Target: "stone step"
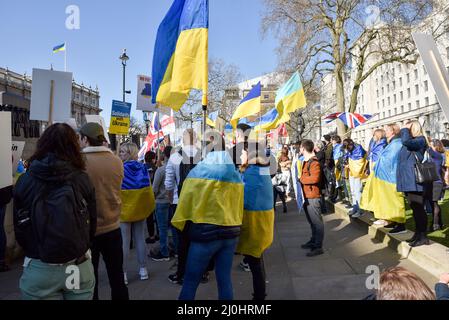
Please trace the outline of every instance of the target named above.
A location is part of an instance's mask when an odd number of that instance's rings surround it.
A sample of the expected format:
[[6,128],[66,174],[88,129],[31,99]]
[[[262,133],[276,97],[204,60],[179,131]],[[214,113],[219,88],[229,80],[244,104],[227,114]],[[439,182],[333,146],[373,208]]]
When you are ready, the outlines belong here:
[[449,272],[449,248],[438,243],[433,242],[432,240],[430,246],[423,246],[415,248],[410,247],[406,240],[410,239],[413,235],[413,232],[408,230],[407,233],[399,235],[392,235],[388,234],[389,230],[382,227],[374,225],[372,221],[373,215],[372,213],[367,213],[360,218],[352,219],[348,216],[348,210],[341,204],[333,204],[329,203],[328,206],[330,206],[340,218],[350,221],[356,222],[366,227],[368,233],[372,238],[377,240],[399,253],[404,258],[409,260],[438,278],[443,273]]

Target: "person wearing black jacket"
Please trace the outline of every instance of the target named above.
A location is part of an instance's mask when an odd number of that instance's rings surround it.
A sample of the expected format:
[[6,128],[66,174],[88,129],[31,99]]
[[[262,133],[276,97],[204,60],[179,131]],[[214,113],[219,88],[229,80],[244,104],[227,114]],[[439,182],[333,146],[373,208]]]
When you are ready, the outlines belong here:
[[5,272],[10,270],[9,266],[6,263],[6,249],[7,241],[6,234],[4,228],[4,223],[6,211],[6,206],[10,201],[12,197],[12,185],[4,188],[0,189],[0,272]]
[[17,240],[25,252],[24,270],[20,282],[20,287],[24,300],[49,300],[53,299],[78,300],[91,300],[94,292],[95,277],[89,248],[96,231],[96,209],[95,190],[86,172],[84,160],[81,154],[77,136],[74,130],[66,124],[54,124],[46,130],[38,142],[36,151],[29,161],[30,165],[29,170],[19,178],[14,190],[14,228]]

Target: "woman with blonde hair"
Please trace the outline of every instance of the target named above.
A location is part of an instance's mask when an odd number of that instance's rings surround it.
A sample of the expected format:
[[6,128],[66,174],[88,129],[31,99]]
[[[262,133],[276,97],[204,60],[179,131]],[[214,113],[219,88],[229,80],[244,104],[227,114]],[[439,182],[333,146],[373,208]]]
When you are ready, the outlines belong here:
[[131,230],[134,238],[134,243],[137,250],[137,257],[140,268],[139,275],[141,280],[146,280],[149,278],[147,268],[146,247],[144,231],[146,224],[146,220],[155,209],[155,200],[148,172],[145,165],[137,161],[138,157],[138,147],[133,143],[126,143],[120,147],[119,155],[124,164],[124,178],[122,186],[122,200],[121,227],[123,241],[124,271],[125,283],[128,284],[127,271],[127,261],[129,254]]
[[387,144],[386,135],[385,130],[381,129],[376,129],[373,134],[373,137],[370,143],[368,155],[367,159],[369,162],[369,166],[371,172],[374,168],[375,163],[377,162],[382,151],[386,146]]
[[415,235],[408,241],[412,247],[416,247],[430,244],[427,235],[427,215],[424,208],[425,194],[433,187],[426,184],[418,183],[415,171],[417,162],[423,162],[428,145],[421,126],[419,122],[415,120],[406,123],[405,127],[401,129],[400,134],[402,144],[402,148],[399,155],[398,164],[400,170],[397,170],[397,192],[403,192],[409,204],[413,211],[413,216],[415,221],[416,229]]

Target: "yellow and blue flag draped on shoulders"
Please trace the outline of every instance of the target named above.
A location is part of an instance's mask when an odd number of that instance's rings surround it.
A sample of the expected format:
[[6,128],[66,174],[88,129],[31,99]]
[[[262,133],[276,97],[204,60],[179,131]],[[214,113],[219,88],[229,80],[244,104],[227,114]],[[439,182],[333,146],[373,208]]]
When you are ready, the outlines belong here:
[[276,95],[275,105],[278,112],[278,117],[271,123],[262,126],[262,129],[267,130],[276,129],[280,125],[289,121],[291,116],[289,114],[294,112],[299,109],[305,108],[307,104],[304,89],[302,84],[300,78],[299,72],[295,72],[293,76],[290,79],[284,86],[279,89]]
[[357,144],[356,144],[353,151],[349,153],[348,157],[349,159],[349,166],[350,176],[356,178],[366,178],[366,169],[367,163],[366,156],[366,152],[361,145]]
[[152,101],[171,108],[178,112],[188,98],[192,89],[203,90],[203,105],[207,105],[208,77],[208,27],[209,21],[208,0],[175,0],[161,24],[158,30],[154,53],[152,75],[152,84],[153,90]]
[[244,209],[243,222],[239,242],[237,246],[236,252],[242,254],[260,258],[265,250],[272,245],[274,237],[274,210],[273,187],[270,175],[270,167],[261,167],[252,165],[243,173],[244,187]]
[[205,159],[198,164],[190,172],[183,185],[176,212],[171,222],[173,226],[179,230],[183,230],[187,221],[190,221],[196,224],[209,224],[221,226],[238,226],[242,225],[243,211],[243,201],[244,187],[241,177],[234,164],[228,152],[225,151],[221,152],[210,152]]
[[261,110],[261,84],[260,82],[256,85],[252,89],[240,103],[235,112],[230,122],[234,129],[237,127],[239,120],[250,116],[258,114]]
[[123,222],[136,222],[144,220],[152,214],[155,208],[155,200],[147,169],[144,165],[136,161],[128,161],[124,163],[124,177],[121,190],[122,203],[121,220]]
[[365,210],[374,212],[375,218],[400,223],[405,223],[405,205],[404,198],[402,193],[397,192],[397,180],[398,160],[402,144],[401,139],[393,139],[381,153],[377,162],[374,168],[374,174],[370,178],[365,187],[362,195],[361,204],[361,208]]

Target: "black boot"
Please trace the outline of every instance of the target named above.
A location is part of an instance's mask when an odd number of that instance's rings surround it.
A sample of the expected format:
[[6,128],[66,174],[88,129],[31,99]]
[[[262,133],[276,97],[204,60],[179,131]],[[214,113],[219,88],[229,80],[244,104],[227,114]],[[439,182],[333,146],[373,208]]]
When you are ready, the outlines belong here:
[[255,297],[257,296],[254,294],[253,295],[253,299],[251,300],[256,301],[265,301],[267,296],[266,294],[259,296]]
[[425,245],[429,245],[430,243],[429,239],[427,238],[426,233],[419,233],[416,240],[409,245],[412,247],[417,247]]

